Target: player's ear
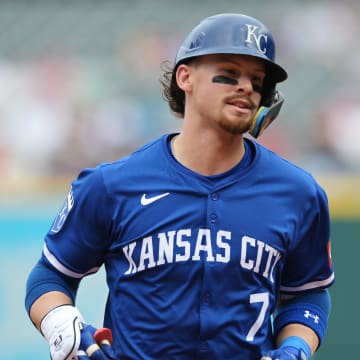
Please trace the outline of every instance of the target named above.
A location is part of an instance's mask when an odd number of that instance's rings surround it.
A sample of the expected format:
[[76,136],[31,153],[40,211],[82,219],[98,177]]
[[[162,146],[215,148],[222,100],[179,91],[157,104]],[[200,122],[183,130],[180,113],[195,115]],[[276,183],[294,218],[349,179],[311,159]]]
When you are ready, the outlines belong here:
[[185,64],[180,64],[176,71],[176,80],[179,88],[185,92],[188,92],[192,90],[192,85],[191,74],[189,66]]

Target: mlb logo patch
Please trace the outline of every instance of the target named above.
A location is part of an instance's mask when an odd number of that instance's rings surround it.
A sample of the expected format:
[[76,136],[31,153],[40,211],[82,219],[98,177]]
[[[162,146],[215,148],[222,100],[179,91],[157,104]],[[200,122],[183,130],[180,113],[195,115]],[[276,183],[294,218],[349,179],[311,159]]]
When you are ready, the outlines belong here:
[[64,203],[59,213],[55,219],[51,229],[51,232],[56,233],[60,231],[64,223],[74,204],[74,201],[72,188],[70,188],[70,190]]

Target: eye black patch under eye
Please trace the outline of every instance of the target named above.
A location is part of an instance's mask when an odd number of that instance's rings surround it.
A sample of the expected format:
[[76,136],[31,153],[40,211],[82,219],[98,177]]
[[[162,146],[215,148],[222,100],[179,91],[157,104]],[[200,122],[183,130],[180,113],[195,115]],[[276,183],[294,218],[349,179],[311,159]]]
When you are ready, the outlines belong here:
[[263,90],[263,88],[262,87],[257,85],[253,85],[253,89],[254,91],[259,93],[262,94]]
[[225,76],[219,75],[217,75],[213,77],[212,80],[213,83],[219,83],[231,85],[237,85],[238,83],[238,81],[234,79]]

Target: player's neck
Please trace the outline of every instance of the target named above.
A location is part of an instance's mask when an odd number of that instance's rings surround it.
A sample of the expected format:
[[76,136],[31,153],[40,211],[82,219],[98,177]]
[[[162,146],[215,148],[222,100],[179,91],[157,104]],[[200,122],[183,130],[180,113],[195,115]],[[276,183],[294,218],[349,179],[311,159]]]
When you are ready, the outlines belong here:
[[195,137],[191,136],[190,138],[186,133],[181,133],[172,139],[171,147],[173,155],[176,159],[180,163],[193,171],[206,176],[221,174],[229,170],[238,164],[244,156],[245,151],[243,138],[240,136],[233,137],[231,141],[227,143],[218,139],[207,136],[206,135]]

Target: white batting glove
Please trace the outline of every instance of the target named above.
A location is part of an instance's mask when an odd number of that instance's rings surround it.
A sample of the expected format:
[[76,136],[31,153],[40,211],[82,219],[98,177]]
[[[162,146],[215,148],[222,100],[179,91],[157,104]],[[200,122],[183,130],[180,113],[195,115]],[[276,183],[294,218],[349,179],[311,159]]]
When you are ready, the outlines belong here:
[[81,339],[80,331],[84,321],[82,316],[77,308],[71,305],[61,305],[50,311],[42,320],[40,326],[41,332],[48,342],[50,347],[51,360],[76,360]]

